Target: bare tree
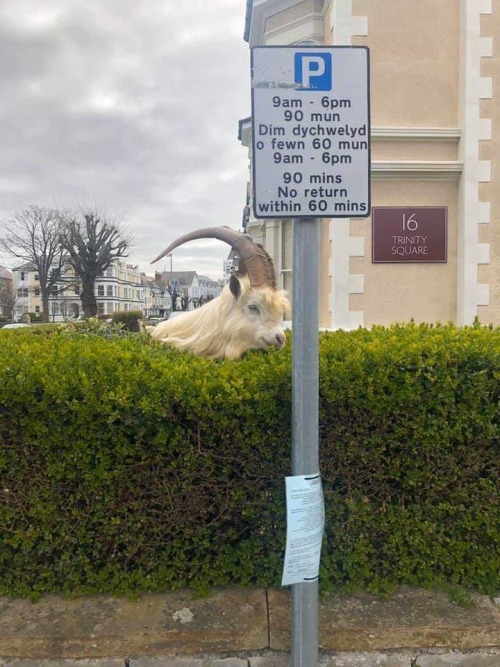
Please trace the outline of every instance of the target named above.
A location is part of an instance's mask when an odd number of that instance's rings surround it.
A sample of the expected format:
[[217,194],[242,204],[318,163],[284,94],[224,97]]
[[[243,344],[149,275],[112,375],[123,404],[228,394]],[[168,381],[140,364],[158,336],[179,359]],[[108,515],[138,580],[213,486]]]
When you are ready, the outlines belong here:
[[198,308],[202,306],[206,303],[214,299],[213,295],[203,295],[203,294],[198,298],[193,298],[192,301],[194,308]]
[[191,297],[189,297],[187,293],[184,293],[181,297],[181,310],[184,311],[188,310],[189,306],[191,302]]
[[177,311],[177,302],[181,295],[177,290],[177,281],[172,281],[167,284],[167,290],[171,297],[172,309],[173,312]]
[[116,259],[127,256],[127,251],[130,245],[130,240],[119,227],[118,223],[114,221],[103,211],[92,208],[88,208],[80,213],[75,215],[64,224],[60,237],[61,245],[67,255],[67,261],[81,281],[81,300],[85,318],[97,315],[97,302],[95,294],[95,284],[97,277],[105,271],[112,263]]
[[11,219],[3,220],[0,225],[3,229],[3,234],[0,238],[0,248],[9,255],[27,264],[38,274],[44,321],[49,322],[49,296],[63,273],[65,260],[64,251],[60,243],[60,231],[66,214],[58,210],[33,205],[15,214]]

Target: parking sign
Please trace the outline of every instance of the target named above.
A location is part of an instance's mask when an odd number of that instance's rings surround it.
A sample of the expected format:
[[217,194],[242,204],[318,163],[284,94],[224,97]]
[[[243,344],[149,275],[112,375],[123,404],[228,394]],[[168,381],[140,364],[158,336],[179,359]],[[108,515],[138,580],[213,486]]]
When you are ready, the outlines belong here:
[[369,53],[367,47],[253,47],[252,52],[252,129],[254,212],[256,218],[311,217],[367,217],[370,213],[370,116],[369,93]]
[[305,91],[331,90],[332,86],[332,57],[330,53],[314,54],[298,51],[295,55],[294,66],[295,82],[299,88]]

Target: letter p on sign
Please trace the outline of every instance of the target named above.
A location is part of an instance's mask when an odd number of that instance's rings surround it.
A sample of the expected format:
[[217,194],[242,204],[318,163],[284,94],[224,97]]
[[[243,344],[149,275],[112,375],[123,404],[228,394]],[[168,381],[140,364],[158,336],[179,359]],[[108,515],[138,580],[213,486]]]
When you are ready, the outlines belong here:
[[295,82],[301,90],[308,91],[328,91],[332,89],[332,61],[331,54],[327,53],[318,55],[305,52],[297,52],[295,55],[294,70],[295,68]]

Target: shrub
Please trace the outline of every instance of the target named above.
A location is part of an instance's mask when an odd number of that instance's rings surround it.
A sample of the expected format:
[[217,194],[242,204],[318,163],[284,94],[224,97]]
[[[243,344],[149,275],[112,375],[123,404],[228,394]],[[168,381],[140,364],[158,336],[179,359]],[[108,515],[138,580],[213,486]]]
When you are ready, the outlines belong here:
[[[281,352],[252,353],[237,361],[210,362],[154,344],[142,336],[110,337],[63,329],[49,336],[0,334],[0,344],[5,362],[0,367],[0,525],[4,528],[0,545],[0,592],[17,595],[45,592],[87,593],[157,591],[183,586],[279,584],[285,541],[284,477],[291,472],[291,345]],[[500,329],[408,326],[320,334],[320,454],[326,509],[326,527],[320,580],[325,588],[365,588],[380,592],[402,583],[423,585],[458,584],[493,592],[498,585],[500,544],[498,492]]]
[[139,309],[134,311],[122,311],[113,313],[111,317],[113,323],[117,324],[121,323],[127,331],[138,332],[140,331],[140,321],[143,317],[143,313]]
[[43,322],[43,314],[34,312],[31,312],[29,313],[30,323],[39,322]]

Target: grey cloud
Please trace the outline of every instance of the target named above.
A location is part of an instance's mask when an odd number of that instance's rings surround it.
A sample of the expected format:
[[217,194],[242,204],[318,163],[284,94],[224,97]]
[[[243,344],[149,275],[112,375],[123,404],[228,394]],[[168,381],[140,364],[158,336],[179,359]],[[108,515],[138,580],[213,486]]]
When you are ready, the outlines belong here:
[[[41,17],[40,2],[17,0],[17,15],[0,3],[0,76],[5,91],[0,100],[0,144],[3,150],[0,171],[0,218],[32,203],[51,205],[58,202],[68,205],[84,192],[112,209],[123,211],[137,240],[130,257],[141,264],[157,254],[159,237],[164,245],[183,232],[209,224],[228,224],[238,228],[245,196],[248,156],[237,140],[237,121],[249,114],[249,74],[247,46],[242,40],[245,6],[241,0],[192,1],[188,3],[124,0],[103,0],[90,3],[77,0],[45,0]],[[227,249],[217,245],[193,251],[181,261],[202,261],[203,253],[215,253],[203,261],[218,274]]]

